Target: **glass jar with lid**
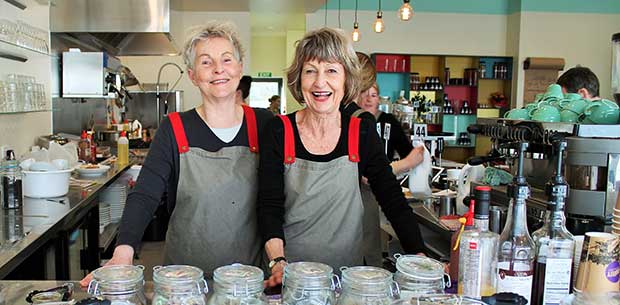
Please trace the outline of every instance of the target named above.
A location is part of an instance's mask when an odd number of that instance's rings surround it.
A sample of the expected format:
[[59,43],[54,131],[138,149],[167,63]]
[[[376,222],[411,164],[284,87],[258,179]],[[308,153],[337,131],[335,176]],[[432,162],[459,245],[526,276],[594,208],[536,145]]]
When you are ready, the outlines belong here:
[[[393,256],[397,259],[396,266],[397,270],[394,275],[394,279],[399,284],[401,298],[408,299],[417,296],[443,293],[445,288],[450,286],[450,282],[449,275],[444,274],[444,265],[438,261],[428,257],[417,255],[406,255],[396,254]],[[447,281],[444,281],[444,275],[447,276]]]
[[123,265],[113,265],[109,266],[104,266],[97,269],[92,273],[93,278],[89,284],[87,292],[92,295],[110,300],[112,305],[146,305],[147,303],[144,293],[144,287],[143,266]]
[[339,286],[339,281],[337,276],[333,274],[333,269],[329,266],[325,264],[312,262],[298,262],[289,264],[284,268],[282,295],[282,305],[332,305],[336,303],[335,291]]
[[212,294],[208,297],[207,305],[241,304],[248,305],[267,305],[268,302],[263,292],[264,286],[263,287],[264,274],[261,269],[253,266],[249,266],[241,264],[231,264],[233,265],[224,266],[217,268],[214,272],[213,281],[214,281]]
[[202,270],[196,267],[184,265],[170,265],[168,266],[157,266],[153,268],[154,295],[152,305],[167,305],[171,304],[180,305],[206,305],[205,295],[209,291]]
[[342,274],[342,291],[337,304],[340,305],[389,305],[397,303],[398,299],[399,291],[398,285],[394,282],[392,274],[386,270],[377,267],[361,266],[347,268],[345,267],[341,268]]

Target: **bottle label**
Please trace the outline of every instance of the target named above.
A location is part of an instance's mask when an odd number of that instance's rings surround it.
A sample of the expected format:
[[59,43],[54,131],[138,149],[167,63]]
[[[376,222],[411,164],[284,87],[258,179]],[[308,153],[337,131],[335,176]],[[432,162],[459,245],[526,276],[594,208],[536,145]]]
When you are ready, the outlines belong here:
[[544,283],[543,304],[546,305],[553,305],[560,304],[560,302],[564,297],[570,293],[570,285],[572,265],[572,258],[547,258]]
[[532,269],[528,264],[518,263],[514,263],[512,270],[510,270],[510,262],[500,262],[498,265],[498,273],[497,292],[510,292],[518,294],[526,298],[526,299],[530,305],[531,293],[533,281],[533,273]]
[[475,298],[481,298],[481,290],[482,272],[480,246],[476,240],[470,240],[460,244],[466,247],[461,249],[465,266],[462,267],[465,273],[463,277],[464,280],[462,284],[462,295]]

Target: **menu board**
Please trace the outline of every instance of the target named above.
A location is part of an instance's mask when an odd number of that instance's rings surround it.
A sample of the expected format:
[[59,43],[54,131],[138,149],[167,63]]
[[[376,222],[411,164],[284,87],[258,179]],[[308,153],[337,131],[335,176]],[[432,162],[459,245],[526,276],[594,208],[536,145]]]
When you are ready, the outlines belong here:
[[530,103],[534,101],[537,94],[544,93],[549,85],[555,83],[558,77],[559,71],[564,69],[564,65],[565,63],[563,58],[550,58],[530,57],[525,60],[524,67],[525,71],[524,88],[524,104]]

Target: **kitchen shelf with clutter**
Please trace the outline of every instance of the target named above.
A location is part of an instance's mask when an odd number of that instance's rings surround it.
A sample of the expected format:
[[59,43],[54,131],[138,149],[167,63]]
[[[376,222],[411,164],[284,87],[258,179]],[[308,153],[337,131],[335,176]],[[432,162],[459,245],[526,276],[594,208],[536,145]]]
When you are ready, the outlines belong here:
[[[463,161],[474,154],[476,140],[474,135],[467,133],[467,126],[476,122],[478,117],[501,117],[510,107],[513,63],[511,57],[483,56],[404,54],[374,53],[371,57],[377,69],[377,80],[383,104],[390,102],[398,106],[393,108],[395,116],[403,122],[406,129],[414,124],[427,124],[428,133],[454,133],[456,140],[445,141],[447,150],[444,155],[457,161]],[[397,112],[406,105],[413,109],[407,109],[405,116]]]

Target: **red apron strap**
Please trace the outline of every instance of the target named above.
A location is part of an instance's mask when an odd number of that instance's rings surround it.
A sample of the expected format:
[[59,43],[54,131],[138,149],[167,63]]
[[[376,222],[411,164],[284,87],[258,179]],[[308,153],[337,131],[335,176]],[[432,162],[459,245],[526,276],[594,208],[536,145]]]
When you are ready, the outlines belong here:
[[259,149],[258,142],[258,135],[256,117],[253,109],[248,106],[243,104],[242,107],[244,112],[244,116],[246,121],[248,136],[248,142],[250,151],[254,153],[258,153]]
[[277,115],[282,120],[284,127],[284,164],[293,164],[295,161],[295,145],[294,134],[291,122],[287,115]]
[[356,117],[351,117],[349,126],[348,135],[348,146],[349,160],[356,163],[360,161],[359,152],[359,141],[360,127],[361,119]]
[[167,115],[170,120],[178,147],[179,154],[185,153],[189,151],[189,147],[187,139],[182,122],[180,116],[178,112],[174,112]]

